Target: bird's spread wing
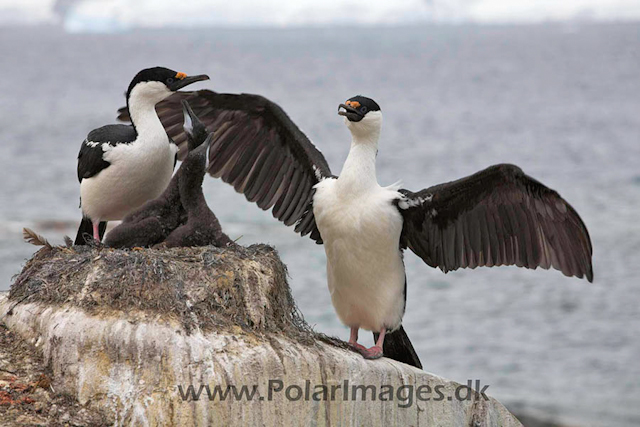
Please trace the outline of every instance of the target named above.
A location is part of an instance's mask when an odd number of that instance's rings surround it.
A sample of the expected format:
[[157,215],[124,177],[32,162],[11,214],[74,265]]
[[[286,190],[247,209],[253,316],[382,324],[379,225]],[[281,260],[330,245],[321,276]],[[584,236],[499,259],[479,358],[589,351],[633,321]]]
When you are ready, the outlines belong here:
[[78,156],[77,172],[79,183],[83,179],[92,177],[111,165],[104,159],[103,156],[104,151],[103,144],[114,145],[121,143],[130,143],[136,140],[137,134],[132,125],[118,125],[108,125],[91,131],[82,144]]
[[[311,238],[321,244],[321,238],[316,226],[312,208],[313,186],[324,178],[332,176],[329,167],[321,153],[278,105],[261,96],[246,94],[220,94],[207,90],[191,92],[177,92],[156,106],[156,110],[169,136],[180,146],[182,156],[186,148],[186,135],[183,128],[183,115],[181,101],[186,99],[196,115],[214,134],[209,153],[210,162],[208,171],[212,176],[221,178],[264,210],[272,209],[273,216],[289,225],[296,224],[295,231],[302,235],[311,234]],[[119,120],[129,120],[127,109],[120,109]]]
[[397,205],[404,219],[401,241],[402,248],[409,248],[431,266],[440,268],[444,273],[461,268],[472,268],[483,266],[515,265],[534,269],[539,266],[546,269],[553,267],[568,276],[586,277],[590,282],[594,279],[591,260],[592,248],[588,231],[577,213],[558,193],[523,173],[521,169],[512,165],[502,164],[490,167],[466,178],[428,188],[416,193],[405,190],[400,190],[404,197],[398,200]]

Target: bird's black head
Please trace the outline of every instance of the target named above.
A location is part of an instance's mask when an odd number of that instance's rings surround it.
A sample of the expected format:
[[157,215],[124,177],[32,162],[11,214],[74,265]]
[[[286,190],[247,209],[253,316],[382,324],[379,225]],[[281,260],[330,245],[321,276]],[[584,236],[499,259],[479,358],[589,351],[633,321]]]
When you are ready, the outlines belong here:
[[189,104],[186,100],[182,100],[184,118],[183,129],[187,135],[189,152],[202,144],[208,137],[209,133],[205,126],[198,118],[191,108]]
[[144,84],[154,91],[164,90],[169,94],[195,82],[210,79],[207,75],[200,75],[188,76],[184,73],[175,71],[164,67],[154,67],[141,70],[132,80],[127,91],[127,98],[129,98],[134,88],[140,84]]
[[358,95],[349,99],[343,104],[339,104],[338,114],[346,117],[351,122],[360,122],[369,112],[380,112],[380,107],[373,99]]

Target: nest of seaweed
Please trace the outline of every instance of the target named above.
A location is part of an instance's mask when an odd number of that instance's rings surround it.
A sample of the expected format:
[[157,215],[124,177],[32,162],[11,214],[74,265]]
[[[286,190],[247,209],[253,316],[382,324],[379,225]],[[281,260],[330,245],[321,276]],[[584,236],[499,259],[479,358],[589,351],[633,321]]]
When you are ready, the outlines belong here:
[[57,247],[45,245],[28,261],[10,289],[9,298],[17,304],[28,302],[79,308],[91,315],[113,314],[114,310],[131,321],[150,320],[178,321],[188,334],[197,329],[204,331],[238,330],[263,336],[276,333],[308,345],[320,340],[347,349],[345,342],[315,332],[304,320],[296,306],[287,282],[287,270],[274,249],[266,245],[254,245],[246,247],[235,245],[224,249],[211,246],[161,249],[124,250],[90,246]]

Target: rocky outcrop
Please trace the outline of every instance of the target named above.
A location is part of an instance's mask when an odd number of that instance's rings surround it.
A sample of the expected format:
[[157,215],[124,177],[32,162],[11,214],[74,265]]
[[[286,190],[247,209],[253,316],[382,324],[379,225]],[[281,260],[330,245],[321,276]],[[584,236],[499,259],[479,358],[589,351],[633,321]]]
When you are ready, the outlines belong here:
[[260,246],[220,249],[212,247],[129,251],[89,247],[43,248],[27,263],[8,295],[0,298],[0,311],[6,326],[40,351],[56,391],[72,397],[85,409],[99,414],[112,425],[326,425],[517,426],[521,425],[498,401],[469,390],[459,384],[386,358],[368,362],[342,342],[313,332],[297,312],[286,281],[286,270],[272,247]]

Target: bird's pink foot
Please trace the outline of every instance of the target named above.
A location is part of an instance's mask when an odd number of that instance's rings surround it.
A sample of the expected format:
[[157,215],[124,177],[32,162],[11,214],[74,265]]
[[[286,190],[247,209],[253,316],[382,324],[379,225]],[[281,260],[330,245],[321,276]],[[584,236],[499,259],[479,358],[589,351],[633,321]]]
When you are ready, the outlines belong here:
[[359,328],[355,327],[351,327],[351,333],[349,343],[353,349],[357,351],[366,359],[377,359],[383,357],[383,350],[382,348],[386,331],[386,328],[381,328],[380,334],[376,343],[373,347],[367,348],[362,345],[357,343],[358,337],[358,332]]
[[367,351],[367,348],[360,344],[356,342],[352,343],[351,342],[349,343],[352,348],[362,354]]
[[362,349],[358,348],[358,350],[362,356],[366,359],[377,359],[382,357],[383,355],[383,349],[379,346],[376,345],[368,349],[363,346],[359,346],[363,348]]
[[366,353],[367,349],[364,346],[358,343],[357,344],[358,336],[358,332],[359,328],[355,327],[351,327],[351,333],[349,341],[349,345],[355,350],[361,354],[362,354],[364,350]]
[[100,237],[99,228],[99,221],[94,221],[92,222],[93,228],[93,236],[95,240],[99,242],[101,241]]

